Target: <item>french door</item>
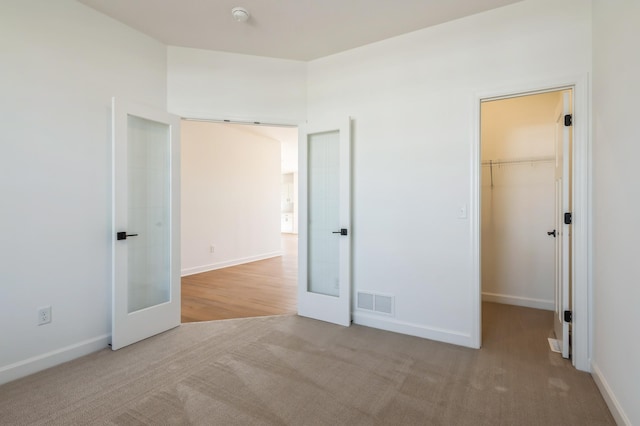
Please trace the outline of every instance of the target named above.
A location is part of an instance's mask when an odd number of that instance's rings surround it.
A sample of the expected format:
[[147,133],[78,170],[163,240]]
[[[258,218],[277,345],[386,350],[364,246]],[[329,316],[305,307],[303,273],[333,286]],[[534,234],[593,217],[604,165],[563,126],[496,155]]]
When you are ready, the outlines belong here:
[[179,119],[162,111],[114,98],[112,107],[113,181],[112,185],[113,205],[113,234],[112,350],[115,350],[180,325],[180,259],[179,216],[179,178],[180,174]]
[[299,184],[300,188],[299,229],[299,255],[298,310],[299,315],[347,326],[351,324],[351,279],[350,260],[351,250],[350,203],[351,149],[350,120],[345,118],[342,122],[324,123],[312,123],[301,127],[299,133]]

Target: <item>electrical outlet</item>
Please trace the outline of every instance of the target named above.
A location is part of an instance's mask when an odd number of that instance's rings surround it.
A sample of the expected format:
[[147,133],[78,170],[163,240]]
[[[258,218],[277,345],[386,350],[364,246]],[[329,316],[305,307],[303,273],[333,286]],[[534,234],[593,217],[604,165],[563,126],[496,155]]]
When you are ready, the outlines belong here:
[[38,317],[37,324],[40,325],[51,323],[52,319],[52,308],[51,306],[47,306],[38,309]]
[[215,251],[215,247],[214,245],[210,245],[210,253],[214,253]]

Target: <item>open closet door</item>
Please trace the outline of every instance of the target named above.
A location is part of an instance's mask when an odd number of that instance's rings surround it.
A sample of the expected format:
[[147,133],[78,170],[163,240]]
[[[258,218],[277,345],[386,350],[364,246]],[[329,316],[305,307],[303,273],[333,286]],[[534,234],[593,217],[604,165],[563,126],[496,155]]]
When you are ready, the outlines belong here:
[[299,223],[299,254],[298,311],[299,315],[347,326],[351,323],[351,297],[350,246],[351,240],[350,217],[350,140],[350,120],[346,118],[340,122],[322,124],[314,123],[301,127],[299,133],[299,192],[300,196]]
[[571,254],[570,250],[571,244],[571,150],[572,126],[571,107],[571,91],[565,91],[556,110],[557,116],[556,124],[555,153],[555,229],[556,233],[555,250],[555,305],[554,328],[556,338],[561,347],[562,355],[565,359],[570,357],[570,324],[571,306],[570,302],[571,292]]
[[113,167],[113,282],[112,305],[112,349],[115,350],[180,325],[180,284],[179,191],[180,177],[179,118],[164,112],[114,98],[112,107]]

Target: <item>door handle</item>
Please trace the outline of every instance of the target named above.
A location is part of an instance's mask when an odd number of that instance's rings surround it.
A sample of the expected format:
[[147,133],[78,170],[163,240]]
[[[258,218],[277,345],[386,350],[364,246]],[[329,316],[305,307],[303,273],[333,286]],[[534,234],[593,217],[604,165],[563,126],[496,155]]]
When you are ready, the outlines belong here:
[[547,235],[552,236],[555,238],[556,236],[556,230],[554,229],[553,231],[549,231],[548,230]]
[[346,228],[343,228],[339,231],[335,231],[331,233],[335,234],[339,234],[344,236],[348,235],[348,232]]
[[126,240],[128,236],[129,237],[138,236],[138,234],[128,234],[125,232],[117,232],[117,240]]

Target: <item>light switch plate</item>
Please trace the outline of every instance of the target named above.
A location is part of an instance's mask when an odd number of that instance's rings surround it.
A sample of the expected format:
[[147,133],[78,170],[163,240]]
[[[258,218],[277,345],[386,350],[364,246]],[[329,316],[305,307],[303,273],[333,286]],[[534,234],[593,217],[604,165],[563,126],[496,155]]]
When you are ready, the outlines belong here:
[[458,214],[458,218],[461,219],[466,219],[467,217],[467,206],[466,204],[459,206]]

